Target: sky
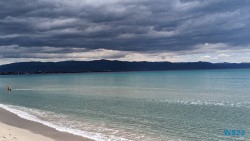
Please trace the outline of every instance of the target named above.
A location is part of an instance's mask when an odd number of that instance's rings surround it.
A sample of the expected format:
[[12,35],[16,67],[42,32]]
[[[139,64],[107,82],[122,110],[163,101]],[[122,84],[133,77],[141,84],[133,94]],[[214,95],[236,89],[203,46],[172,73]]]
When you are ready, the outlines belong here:
[[104,59],[112,60],[133,61],[159,61],[182,62],[194,62],[198,61],[215,62],[250,62],[250,0],[0,0],[0,64],[5,64],[14,62],[33,61],[53,61],[80,60],[84,61]]

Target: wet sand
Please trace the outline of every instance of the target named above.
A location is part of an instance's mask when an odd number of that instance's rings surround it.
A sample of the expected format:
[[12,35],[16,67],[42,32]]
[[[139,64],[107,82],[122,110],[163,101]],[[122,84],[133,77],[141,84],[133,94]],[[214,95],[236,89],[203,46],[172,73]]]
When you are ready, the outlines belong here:
[[12,113],[2,108],[0,108],[0,141],[30,141],[28,140],[35,141],[93,141],[93,140],[85,138],[71,134],[63,132],[61,132],[47,126],[31,121],[24,119],[23,119]]

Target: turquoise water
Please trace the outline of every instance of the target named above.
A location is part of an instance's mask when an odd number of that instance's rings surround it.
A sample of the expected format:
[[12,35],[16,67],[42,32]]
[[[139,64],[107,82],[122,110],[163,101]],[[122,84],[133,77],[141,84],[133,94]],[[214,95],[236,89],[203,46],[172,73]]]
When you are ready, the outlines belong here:
[[[185,71],[134,72],[108,73],[61,74],[0,76],[0,106],[19,115],[20,117],[39,122],[57,129],[97,140],[133,140],[137,141],[182,140],[192,141],[199,140],[207,141],[228,140],[250,140],[250,69],[244,70],[209,70]],[[246,136],[224,136],[224,129],[237,129],[246,131]],[[12,84],[13,88],[10,94],[6,91],[6,85]]]

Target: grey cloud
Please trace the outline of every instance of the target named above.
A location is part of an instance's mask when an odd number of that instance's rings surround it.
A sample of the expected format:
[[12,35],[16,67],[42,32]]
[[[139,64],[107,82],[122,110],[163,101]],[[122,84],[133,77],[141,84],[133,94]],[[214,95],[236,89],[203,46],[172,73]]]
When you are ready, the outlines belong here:
[[[41,58],[46,58],[46,56],[48,57],[52,55],[67,54],[73,53],[76,52],[86,52],[90,51],[88,49],[80,48],[72,48],[74,47],[68,48],[50,47],[49,46],[37,47],[21,47],[17,45],[11,45],[7,46],[0,46],[0,58],[38,58],[42,56],[44,56]],[[37,56],[38,55],[40,56]]]
[[186,52],[195,50],[197,45],[207,43],[215,44],[220,43],[228,44],[229,49],[236,47],[244,47],[250,44],[248,37],[250,29],[250,17],[248,13],[250,12],[250,2],[246,0],[183,0],[108,0],[107,1],[87,0],[12,0],[5,1],[1,0],[0,5],[1,9],[0,14],[0,47],[14,45],[30,48],[22,52],[37,53],[35,50],[43,52],[44,46],[61,49],[56,51],[58,53],[70,52],[74,48],[91,50],[102,49],[124,51],[147,52]]

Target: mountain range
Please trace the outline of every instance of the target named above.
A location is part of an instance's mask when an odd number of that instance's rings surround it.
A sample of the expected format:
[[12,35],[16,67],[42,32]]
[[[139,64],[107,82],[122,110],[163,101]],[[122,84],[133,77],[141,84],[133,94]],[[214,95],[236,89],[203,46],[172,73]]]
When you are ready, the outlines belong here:
[[71,73],[94,72],[110,72],[133,71],[153,71],[174,70],[190,70],[213,69],[241,69],[250,68],[250,63],[220,63],[198,62],[181,62],[177,63],[167,62],[132,62],[120,61],[100,60],[96,60],[92,61],[74,61],[52,62],[25,62],[13,63],[0,66],[0,74],[29,74],[52,73]]

